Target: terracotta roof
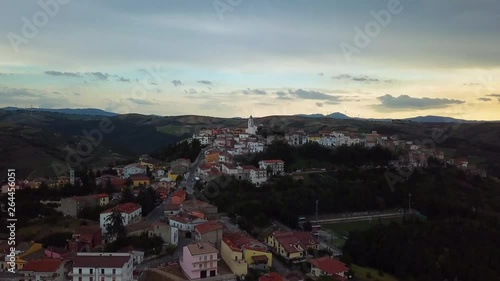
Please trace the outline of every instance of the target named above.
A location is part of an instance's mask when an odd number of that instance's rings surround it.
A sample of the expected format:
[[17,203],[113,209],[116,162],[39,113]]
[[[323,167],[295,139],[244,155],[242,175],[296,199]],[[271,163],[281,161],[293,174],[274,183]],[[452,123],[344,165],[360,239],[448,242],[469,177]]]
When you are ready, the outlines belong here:
[[311,232],[301,232],[275,231],[273,235],[288,253],[294,253],[307,250],[309,247],[319,244]]
[[115,210],[117,210],[122,213],[126,213],[130,214],[137,210],[141,208],[142,207],[134,203],[129,203],[131,202],[127,203],[121,204],[109,209],[102,212],[100,213],[111,213]]
[[185,191],[181,189],[179,190],[177,190],[174,194],[173,192],[172,197],[176,196],[177,197],[184,197],[186,195],[186,191]]
[[150,179],[147,175],[143,174],[133,174],[135,175],[130,175],[130,178],[133,180],[145,180],[149,181]]
[[256,263],[268,263],[268,259],[269,260],[267,256],[265,255],[254,255],[256,256],[252,256],[252,260]]
[[101,198],[106,198],[110,196],[107,194],[101,193],[103,194],[99,194],[91,195],[94,199]]
[[208,208],[215,207],[215,206],[208,203],[200,200],[195,199],[193,200],[188,200],[184,202],[181,206],[182,207],[195,209],[199,210],[204,208]]
[[60,254],[60,255],[68,253],[68,250],[64,248],[51,246],[49,246],[45,249],[54,253]]
[[239,167],[243,168],[241,169],[248,170],[258,170],[258,168],[253,165],[243,165]]
[[121,268],[130,260],[130,255],[124,256],[115,256],[111,253],[102,253],[102,256],[94,256],[96,255],[91,256],[79,255],[75,256],[73,260],[73,267],[79,267],[102,268]]
[[224,233],[223,238],[224,242],[230,247],[234,248],[236,250],[243,248],[251,250],[259,251],[264,252],[268,252],[267,247],[262,243],[245,233],[241,232],[235,232],[231,233]]
[[179,210],[180,208],[180,204],[173,204],[169,203],[171,204],[166,204],[164,208],[164,210],[169,211]]
[[216,221],[208,221],[206,222],[195,226],[195,230],[200,234],[202,235],[209,232],[213,231],[220,230],[223,228],[223,225],[220,223]]
[[262,160],[264,163],[269,164],[282,164],[285,162],[282,160]]
[[38,260],[34,260],[30,261],[23,267],[22,271],[44,272],[56,272],[61,265],[62,264],[62,260],[58,259],[40,259]]
[[282,281],[285,279],[282,276],[277,273],[273,272],[266,274],[258,278],[260,279],[257,280],[262,281]]
[[211,243],[207,242],[197,242],[199,243],[191,244],[186,246],[192,255],[200,255],[205,254],[218,253],[218,251]]
[[330,274],[337,274],[339,273],[348,271],[349,269],[345,264],[336,259],[326,256],[328,257],[325,257],[314,259],[309,260],[310,263],[321,270]]

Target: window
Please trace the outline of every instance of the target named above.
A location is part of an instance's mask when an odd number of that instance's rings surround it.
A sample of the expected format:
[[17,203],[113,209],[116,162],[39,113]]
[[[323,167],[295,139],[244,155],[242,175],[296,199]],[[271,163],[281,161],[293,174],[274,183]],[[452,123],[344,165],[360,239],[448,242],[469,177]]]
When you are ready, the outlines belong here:
[[90,276],[89,281],[93,281],[93,277],[91,277]]
[[80,278],[77,280],[82,281],[82,277],[78,277]]
[[116,274],[116,269],[113,269],[112,272],[114,274]]
[[101,269],[101,274],[104,274],[105,270],[103,269]]
[[90,269],[90,274],[93,274],[93,269]]
[[204,261],[207,261],[207,256],[204,256]]

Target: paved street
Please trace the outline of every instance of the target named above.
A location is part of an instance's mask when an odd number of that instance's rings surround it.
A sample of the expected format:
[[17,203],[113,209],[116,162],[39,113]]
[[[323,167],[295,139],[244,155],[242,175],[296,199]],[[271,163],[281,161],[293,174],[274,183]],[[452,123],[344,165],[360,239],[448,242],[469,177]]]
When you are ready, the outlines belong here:
[[180,183],[179,187],[181,188],[186,187],[186,192],[191,195],[195,192],[194,191],[195,178],[197,175],[197,170],[202,160],[203,160],[205,151],[211,147],[209,146],[203,149],[202,149],[198,156],[193,163],[192,163],[188,172],[185,179]]

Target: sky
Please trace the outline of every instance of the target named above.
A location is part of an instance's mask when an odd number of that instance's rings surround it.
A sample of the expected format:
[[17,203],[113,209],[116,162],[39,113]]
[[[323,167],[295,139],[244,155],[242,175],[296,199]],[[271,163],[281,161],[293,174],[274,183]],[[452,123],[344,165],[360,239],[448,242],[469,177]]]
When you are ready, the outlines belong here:
[[371,1],[309,0],[180,0],[176,1],[156,0],[135,1],[129,0],[40,0],[36,1],[9,1],[0,12],[0,106],[55,108],[97,108],[118,113],[137,113],[169,116],[191,114],[220,117],[238,117],[342,112],[352,117],[371,118],[403,118],[427,115],[437,115],[473,120],[500,120],[500,0],[375,0]]

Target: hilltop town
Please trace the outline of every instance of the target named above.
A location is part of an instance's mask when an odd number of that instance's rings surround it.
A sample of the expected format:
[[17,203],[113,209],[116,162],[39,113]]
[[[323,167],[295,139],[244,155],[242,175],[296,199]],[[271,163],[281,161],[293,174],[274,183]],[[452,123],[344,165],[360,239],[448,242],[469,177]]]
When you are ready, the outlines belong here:
[[[357,132],[325,130],[310,135],[302,131],[274,130],[256,124],[251,115],[245,128],[219,128],[203,129],[176,145],[196,150],[196,157],[175,159],[167,162],[145,154],[133,163],[89,168],[83,172],[71,170],[68,174],[54,178],[16,179],[15,192],[26,222],[18,230],[13,252],[7,236],[0,238],[1,268],[0,280],[178,280],[208,279],[213,280],[254,280],[267,281],[290,280],[317,280],[329,275],[333,280],[348,280],[359,271],[342,258],[342,247],[349,235],[341,230],[333,231],[324,225],[337,222],[367,221],[387,219],[398,220],[407,215],[419,213],[410,206],[393,210],[388,208],[376,211],[356,212],[345,211],[335,215],[318,213],[318,197],[315,216],[295,216],[287,221],[271,219],[270,224],[254,233],[254,228],[242,227],[238,214],[220,210],[228,207],[217,203],[216,195],[210,194],[210,186],[224,178],[249,183],[252,189],[260,190],[271,187],[281,178],[291,177],[295,180],[303,180],[310,174],[326,175],[337,170],[329,166],[289,165],[285,159],[265,157],[270,146],[309,147],[334,151],[348,147],[369,151],[380,149],[397,156],[382,164],[363,164],[363,167],[373,169],[384,168],[396,171],[424,168],[435,164],[460,170],[469,176],[487,178],[487,173],[462,158],[456,159],[448,157],[439,148],[395,135],[382,135],[375,131]],[[41,199],[30,211],[30,198]],[[2,194],[7,195],[10,191],[9,184],[3,184]],[[6,204],[2,203],[2,212],[6,210]]]

